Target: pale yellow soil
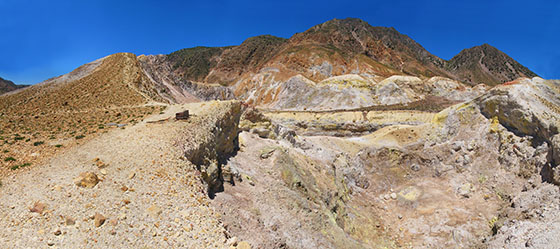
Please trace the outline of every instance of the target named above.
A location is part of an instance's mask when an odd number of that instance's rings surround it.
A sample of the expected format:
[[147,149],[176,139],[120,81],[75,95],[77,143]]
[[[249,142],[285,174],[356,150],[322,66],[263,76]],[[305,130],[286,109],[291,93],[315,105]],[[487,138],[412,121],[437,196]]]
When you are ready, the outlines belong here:
[[[217,115],[215,111],[221,105],[217,102],[169,106],[165,114],[152,116],[145,121],[132,126],[114,129],[91,140],[70,148],[49,160],[46,164],[35,166],[2,179],[3,185],[0,189],[0,228],[0,244],[2,248],[47,248],[50,243],[52,248],[139,248],[150,247],[173,248],[221,248],[225,243],[226,235],[218,213],[208,206],[209,200],[198,172],[192,164],[183,157],[183,150],[177,146],[180,138],[191,137],[201,130],[206,116]],[[92,189],[78,187],[72,180],[83,172],[94,172],[102,180]],[[187,121],[176,121],[171,117],[177,112],[186,109],[194,115]],[[43,215],[29,211],[35,202],[47,204]],[[99,212],[108,219],[98,228],[90,217]],[[76,225],[65,225],[65,218],[75,219]],[[94,163],[97,158],[106,167],[100,168]],[[158,120],[164,121],[151,123]]]

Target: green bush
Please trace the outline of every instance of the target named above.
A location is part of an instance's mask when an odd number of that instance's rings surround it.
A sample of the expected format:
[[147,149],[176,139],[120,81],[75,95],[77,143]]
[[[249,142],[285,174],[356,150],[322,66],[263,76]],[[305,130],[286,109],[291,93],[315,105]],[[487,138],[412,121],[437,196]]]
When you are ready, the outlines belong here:
[[7,162],[12,161],[16,161],[16,159],[12,157],[8,157],[3,160]]
[[18,168],[22,168],[32,165],[29,163],[25,163],[20,165],[15,165],[11,167],[11,170],[17,170]]
[[33,142],[35,143],[32,145],[37,146],[44,144],[44,142],[42,141],[36,141],[38,142]]

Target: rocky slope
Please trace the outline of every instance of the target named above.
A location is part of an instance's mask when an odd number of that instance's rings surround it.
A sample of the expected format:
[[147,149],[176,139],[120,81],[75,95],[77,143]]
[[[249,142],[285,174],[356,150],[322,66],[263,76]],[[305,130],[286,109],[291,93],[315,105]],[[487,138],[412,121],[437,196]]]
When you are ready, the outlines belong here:
[[511,81],[520,77],[527,77],[531,78],[537,75],[504,53],[493,47],[487,44],[463,50],[444,65],[458,80],[473,85],[479,84],[483,83],[492,86]]
[[[185,49],[149,60],[155,73],[164,72],[171,85],[193,92],[184,82],[190,85],[226,85],[233,91],[232,95],[220,94],[224,98],[235,97],[256,106],[275,109],[328,110],[355,108],[376,105],[404,104],[435,96],[446,95],[441,91],[454,92],[454,88],[464,93],[453,95],[450,100],[464,101],[481,93],[484,88],[477,85],[491,86],[514,80],[519,77],[532,77],[536,75],[505,54],[487,44],[463,51],[451,60],[446,61],[430,53],[409,37],[400,33],[393,28],[374,27],[359,19],[350,18],[342,20],[336,19],[315,26],[302,33],[296,33],[289,40],[268,35],[249,38],[239,46],[217,48],[199,47]],[[397,75],[406,77],[392,78]]]
[[154,63],[160,58],[156,56],[138,56],[128,53],[120,53],[105,57],[84,65],[67,74],[53,78],[19,91],[14,91],[0,96],[0,125],[2,132],[0,136],[2,155],[0,174],[7,174],[17,169],[41,163],[43,159],[58,153],[65,147],[71,147],[109,129],[139,122],[147,116],[160,111],[162,103],[186,103],[217,99],[230,99],[234,97],[229,89],[219,86],[183,81],[171,74],[169,64]]
[[[50,159],[45,164],[2,179],[0,190],[0,245],[5,248],[123,248],[136,247],[140,248],[156,246],[178,248],[225,248],[227,237],[219,213],[209,206],[209,198],[200,173],[195,165],[185,158],[185,151],[199,150],[210,142],[218,152],[229,151],[234,145],[233,140],[214,135],[216,129],[223,130],[226,136],[236,137],[236,119],[240,114],[239,102],[205,102],[192,104],[169,106],[166,112],[152,116],[145,121],[122,129],[114,129],[87,142],[69,149]],[[190,110],[193,116],[187,121],[174,120],[175,112]],[[87,171],[90,177],[81,177]],[[231,120],[231,122],[222,122],[218,120]]]
[[[538,248],[555,247],[552,234],[557,233],[557,215],[560,210],[553,196],[560,194],[557,184],[557,158],[558,114],[560,86],[557,82],[535,78],[520,80],[514,83],[498,87],[475,99],[449,107],[438,113],[401,113],[402,117],[410,116],[410,120],[381,119],[368,116],[363,122],[386,122],[384,128],[378,127],[366,135],[343,138],[320,136],[316,132],[317,126],[300,125],[295,131],[287,120],[293,114],[256,116],[252,115],[242,122],[243,126],[254,126],[240,136],[241,151],[227,165],[239,177],[233,179],[236,185],[226,185],[224,193],[219,193],[212,204],[224,213],[224,222],[230,232],[258,247],[320,248],[452,248],[507,248],[523,246]],[[290,119],[296,119],[305,124],[326,119],[309,113],[295,113]],[[339,119],[360,120],[363,115],[358,114],[340,114]],[[386,113],[387,117],[396,117],[395,113]]]
[[19,91],[11,92],[0,96],[0,127],[2,127],[1,142],[2,156],[0,174],[5,174],[18,168],[36,164],[66,147],[88,139],[108,129],[114,128],[119,124],[135,123],[160,107],[146,105],[149,101],[157,100],[164,101],[153,87],[148,88],[147,78],[141,74],[141,70],[135,56],[131,54],[115,54],[82,66],[68,74],[47,80]]
[[[541,248],[559,247],[554,235],[559,233],[560,135],[560,81],[515,77],[533,74],[502,53],[487,45],[466,51],[447,62],[431,54],[413,40],[391,28],[373,27],[358,19],[334,20],[285,39],[269,36],[252,37],[239,46],[218,48],[196,47],[165,55],[114,54],[86,64],[67,74],[0,96],[0,222],[0,245],[7,247],[141,247],[150,246],[201,248]],[[190,110],[187,120],[175,120],[175,113]]]
[[4,93],[16,90],[22,88],[27,87],[23,85],[17,85],[15,84],[11,81],[1,78],[0,79],[0,95]]
[[334,19],[315,26],[302,33],[297,33],[287,40],[267,35],[250,38],[238,46],[215,48],[199,47],[181,50],[166,56],[176,74],[187,80],[226,85],[235,85],[236,90],[246,85],[250,88],[260,86],[253,80],[257,72],[275,72],[275,80],[283,82],[299,74],[313,81],[318,82],[330,77],[348,74],[355,74],[386,77],[397,74],[415,76],[422,78],[438,76],[454,79],[470,85],[483,84],[494,85],[513,80],[519,77],[532,77],[536,75],[502,52],[486,44],[463,51],[448,62],[430,53],[409,37],[400,33],[393,28],[374,27],[359,19],[348,18],[346,19]]

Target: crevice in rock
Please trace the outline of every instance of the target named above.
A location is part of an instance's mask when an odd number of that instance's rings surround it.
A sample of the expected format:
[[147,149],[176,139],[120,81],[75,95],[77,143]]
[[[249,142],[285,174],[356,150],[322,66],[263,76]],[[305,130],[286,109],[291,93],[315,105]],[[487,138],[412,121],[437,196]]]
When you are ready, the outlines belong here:
[[185,155],[188,160],[195,165],[197,170],[201,173],[202,178],[207,185],[207,194],[212,200],[216,193],[224,190],[223,186],[224,180],[223,171],[223,167],[231,157],[235,156],[239,148],[238,142],[239,122],[241,114],[241,103],[232,101],[222,110],[214,115],[200,121],[203,128],[197,130],[199,141],[195,143],[195,147],[185,148]]

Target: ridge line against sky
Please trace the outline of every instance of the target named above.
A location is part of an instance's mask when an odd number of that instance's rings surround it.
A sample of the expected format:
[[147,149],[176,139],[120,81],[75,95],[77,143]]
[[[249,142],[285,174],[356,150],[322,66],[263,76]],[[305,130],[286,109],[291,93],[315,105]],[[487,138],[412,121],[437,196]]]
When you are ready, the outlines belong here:
[[279,2],[263,1],[151,1],[147,0],[131,1],[76,1],[0,0],[0,9],[3,14],[0,20],[0,31],[3,36],[0,40],[0,77],[13,81],[18,84],[32,84],[69,72],[83,64],[117,52],[131,52],[137,54],[166,54],[186,47],[238,45],[249,37],[266,34],[287,38],[298,32],[302,32],[313,26],[335,18],[355,17],[363,20],[374,26],[394,27],[398,31],[410,37],[436,56],[448,60],[464,49],[487,43],[499,49],[544,78],[560,78],[560,48],[557,43],[560,38],[560,1],[442,1],[353,1],[349,2],[331,1],[295,1],[291,0]]

